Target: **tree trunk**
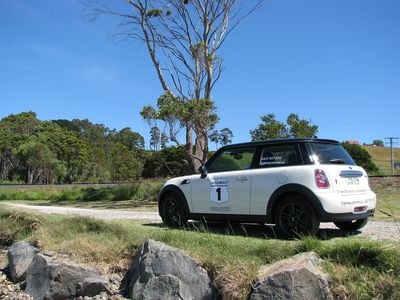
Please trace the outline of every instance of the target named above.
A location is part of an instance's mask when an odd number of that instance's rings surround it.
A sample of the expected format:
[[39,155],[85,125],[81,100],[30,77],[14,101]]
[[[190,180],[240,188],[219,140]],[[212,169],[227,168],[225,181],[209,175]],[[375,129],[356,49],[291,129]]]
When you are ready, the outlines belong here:
[[29,185],[33,183],[33,173],[30,166],[29,165],[27,172],[27,184],[29,184]]
[[[208,153],[208,139],[206,129],[200,126],[195,126],[195,131],[192,126],[186,125],[186,145],[185,149],[187,158],[190,166],[191,173],[198,173],[198,169],[207,161]],[[195,133],[195,140],[193,143],[193,135]]]

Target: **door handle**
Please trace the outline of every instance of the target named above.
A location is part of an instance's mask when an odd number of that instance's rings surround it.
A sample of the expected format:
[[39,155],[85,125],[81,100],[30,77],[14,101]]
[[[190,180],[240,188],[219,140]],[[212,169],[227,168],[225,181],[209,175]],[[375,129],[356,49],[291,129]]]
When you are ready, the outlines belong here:
[[249,179],[249,177],[241,176],[242,177],[238,177],[235,179],[241,182],[248,181]]

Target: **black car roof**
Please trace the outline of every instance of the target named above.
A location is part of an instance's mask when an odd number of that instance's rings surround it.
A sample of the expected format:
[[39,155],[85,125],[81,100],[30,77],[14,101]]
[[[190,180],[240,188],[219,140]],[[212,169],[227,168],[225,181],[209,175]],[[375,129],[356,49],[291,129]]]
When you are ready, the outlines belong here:
[[259,146],[275,144],[280,144],[299,143],[311,143],[315,142],[318,143],[322,143],[339,144],[339,142],[335,140],[330,139],[310,138],[282,138],[280,139],[272,139],[260,141],[232,144],[221,147],[220,149],[226,149],[244,147]]

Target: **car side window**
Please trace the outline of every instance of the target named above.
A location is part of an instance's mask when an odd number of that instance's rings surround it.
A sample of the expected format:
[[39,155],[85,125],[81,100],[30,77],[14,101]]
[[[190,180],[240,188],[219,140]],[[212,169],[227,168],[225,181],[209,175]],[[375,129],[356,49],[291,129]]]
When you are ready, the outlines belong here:
[[207,171],[210,173],[217,172],[236,171],[250,169],[255,152],[255,148],[247,148],[245,149],[232,149],[221,152],[211,163],[212,164],[207,165]]
[[280,167],[285,166],[296,165],[300,164],[300,159],[295,145],[271,145],[263,148],[261,154],[259,163],[259,167],[261,168]]

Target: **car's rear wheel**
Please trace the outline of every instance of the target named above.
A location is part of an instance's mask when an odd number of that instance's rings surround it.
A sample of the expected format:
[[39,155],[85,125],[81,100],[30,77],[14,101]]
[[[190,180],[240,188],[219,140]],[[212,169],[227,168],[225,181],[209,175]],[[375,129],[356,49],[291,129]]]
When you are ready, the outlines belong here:
[[285,238],[300,238],[307,235],[315,235],[319,228],[320,223],[316,216],[313,208],[305,198],[299,195],[290,195],[280,200],[280,201],[274,213],[275,215],[275,219],[276,229],[279,236]]
[[184,226],[187,222],[187,217],[185,213],[181,202],[175,194],[170,193],[164,196],[162,200],[161,207],[161,216],[163,221],[166,226],[171,227],[179,227]]
[[368,222],[368,218],[364,218],[366,219],[361,219],[349,221],[339,222],[334,222],[335,225],[340,229],[344,231],[355,231],[360,229],[364,227]]

